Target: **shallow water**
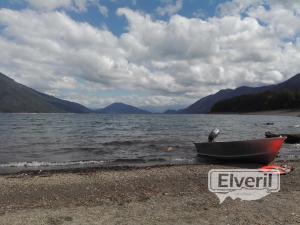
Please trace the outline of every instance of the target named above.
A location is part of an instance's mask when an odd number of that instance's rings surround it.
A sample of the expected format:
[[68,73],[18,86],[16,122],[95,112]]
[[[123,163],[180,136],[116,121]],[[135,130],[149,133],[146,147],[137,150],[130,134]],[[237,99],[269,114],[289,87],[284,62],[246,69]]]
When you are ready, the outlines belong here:
[[[96,166],[145,165],[179,163],[206,163],[197,157],[193,142],[205,142],[209,133],[213,128],[218,127],[221,131],[217,141],[252,139],[264,137],[264,132],[269,130],[276,133],[300,133],[300,117],[247,115],[125,115],[77,114],[0,114],[0,174],[9,171],[15,172],[25,169],[53,169]],[[280,153],[280,159],[297,159],[300,155],[300,145],[284,145]],[[269,126],[265,123],[275,123]]]

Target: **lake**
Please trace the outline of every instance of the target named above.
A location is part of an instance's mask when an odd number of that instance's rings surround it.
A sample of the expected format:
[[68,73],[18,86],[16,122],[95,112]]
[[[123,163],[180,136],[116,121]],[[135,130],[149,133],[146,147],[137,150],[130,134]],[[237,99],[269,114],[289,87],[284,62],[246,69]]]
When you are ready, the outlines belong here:
[[[248,115],[162,115],[158,114],[148,115],[115,115],[93,114],[2,114],[0,116],[0,173],[14,172],[31,169],[53,169],[102,166],[114,166],[170,164],[182,164],[205,163],[201,158],[197,157],[193,142],[205,142],[210,131],[217,126],[221,132],[216,141],[252,139],[264,137],[264,132],[269,131],[281,133],[300,133],[300,117]],[[285,144],[280,152],[279,159],[298,159],[300,151],[300,145],[289,145]],[[265,123],[275,123],[269,126]]]

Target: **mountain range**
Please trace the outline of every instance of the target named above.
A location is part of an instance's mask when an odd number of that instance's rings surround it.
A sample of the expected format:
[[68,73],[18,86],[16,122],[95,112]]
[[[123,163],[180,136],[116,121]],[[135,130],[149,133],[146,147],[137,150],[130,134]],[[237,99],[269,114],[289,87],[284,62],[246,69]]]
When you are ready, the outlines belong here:
[[114,103],[104,108],[95,110],[93,111],[97,113],[112,114],[150,114],[150,112],[138,108],[133,106],[122,103]]
[[[12,112],[17,113],[21,112],[40,113],[91,113],[114,114],[149,114],[151,112],[129,105],[122,103],[114,103],[104,108],[93,110],[74,102],[63,100],[40,92],[19,83],[1,73],[0,72],[0,112]],[[215,104],[221,101],[228,100],[240,96],[249,95],[253,95],[267,92],[300,91],[300,75],[299,73],[286,81],[278,84],[259,87],[250,87],[244,86],[233,89],[224,89],[214,94],[202,98],[193,104],[181,110],[169,110],[164,113],[168,114],[191,114],[210,113]]]
[[249,95],[262,93],[268,91],[280,91],[289,90],[293,91],[298,90],[300,89],[300,74],[298,74],[284,82],[278,84],[259,87],[249,87],[245,86],[239,87],[235,89],[224,89],[214,94],[202,98],[193,104],[184,109],[178,111],[178,113],[189,114],[194,114],[209,113],[214,105],[218,102],[224,100],[244,95]]
[[292,90],[280,90],[278,91],[268,91],[261,93],[249,95],[244,95],[224,100],[219,101],[212,107],[211,112],[214,113],[236,113],[259,112],[263,111],[284,110],[300,110],[300,91]]
[[16,82],[12,79],[1,73],[0,74],[0,112],[11,112],[18,113],[22,112],[43,113],[86,113],[91,112],[91,110],[77,103],[59,99],[55,97],[48,95],[44,94],[33,89],[25,86]]
[[102,109],[93,110],[86,107],[82,105],[77,103],[64,100],[39,92],[22,84],[18,83],[4,74],[0,73],[0,112],[13,113],[91,113],[114,114],[149,114],[150,112],[143,110],[133,106],[127,105],[123,103],[115,103],[108,106]]

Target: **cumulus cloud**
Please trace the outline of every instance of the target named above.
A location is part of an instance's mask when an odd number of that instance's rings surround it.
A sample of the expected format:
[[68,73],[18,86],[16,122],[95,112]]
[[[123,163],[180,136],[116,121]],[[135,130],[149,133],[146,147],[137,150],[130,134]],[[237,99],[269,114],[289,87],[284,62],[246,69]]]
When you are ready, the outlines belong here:
[[98,9],[101,14],[106,17],[108,16],[108,8],[105,6],[98,4],[97,5]]
[[53,10],[58,8],[62,8],[71,7],[73,3],[72,4],[72,0],[46,0],[42,1],[38,0],[26,0],[27,3],[32,7],[38,9],[49,10]]
[[[219,6],[219,13],[221,16],[228,15],[238,16],[242,14],[256,19],[270,29],[272,29],[272,31],[276,36],[284,38],[289,37],[293,38],[300,30],[299,20],[300,10],[300,2],[291,0],[283,1],[275,0],[271,0],[263,2],[260,0],[246,0],[242,1],[234,0]],[[270,3],[267,8],[266,5],[261,3]]]
[[57,9],[63,9],[76,11],[81,12],[86,11],[88,6],[95,6],[99,9],[100,14],[106,17],[108,16],[108,11],[107,7],[101,4],[99,0],[25,0],[31,8],[38,10],[47,11],[51,11]]
[[217,10],[219,16],[238,16],[242,13],[244,13],[248,11],[248,10],[264,4],[264,1],[262,0],[231,0],[233,1],[228,1],[223,3],[223,4],[218,5]]
[[183,0],[176,0],[174,3],[170,2],[172,3],[168,3],[164,6],[161,6],[156,9],[156,12],[161,16],[169,15],[170,16],[175,14],[181,10],[183,6]]
[[193,13],[193,17],[198,18],[203,18],[203,19],[207,17],[207,16],[206,12],[202,9],[198,9],[194,12]]
[[[300,49],[299,28],[300,21],[297,3],[282,4],[278,1],[270,1],[268,8],[261,1],[251,5],[248,1],[231,1],[237,7],[229,7],[227,3],[220,6],[218,16],[205,19],[197,18],[189,18],[179,15],[173,15],[167,20],[154,19],[148,14],[126,8],[117,9],[117,15],[125,17],[128,22],[127,30],[118,37],[106,28],[94,27],[87,23],[75,21],[62,11],[48,11],[0,9],[0,58],[0,71],[12,76],[18,81],[43,91],[71,100],[75,100],[92,107],[101,107],[115,101],[121,101],[138,106],[169,106],[189,104],[195,100],[224,88],[232,88],[242,85],[253,85],[272,84],[282,81],[299,72]],[[130,95],[117,94],[120,90],[131,93]],[[113,95],[101,94],[105,92],[113,92]]]

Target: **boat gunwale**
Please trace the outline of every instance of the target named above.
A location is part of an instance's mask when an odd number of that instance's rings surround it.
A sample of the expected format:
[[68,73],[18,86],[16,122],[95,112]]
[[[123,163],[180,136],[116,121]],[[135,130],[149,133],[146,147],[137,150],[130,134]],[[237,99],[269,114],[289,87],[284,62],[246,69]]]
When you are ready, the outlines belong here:
[[268,154],[269,153],[263,152],[265,153],[261,153],[249,155],[250,154],[244,155],[232,155],[228,156],[224,155],[212,155],[200,153],[197,153],[197,155],[207,157],[222,158],[237,158],[252,157],[260,156]]
[[251,142],[266,141],[266,140],[269,141],[280,139],[284,141],[285,140],[288,138],[285,136],[280,136],[280,137],[264,138],[258,139],[246,140],[230,141],[213,142],[194,142],[194,146],[195,144],[196,146],[200,144],[217,144],[232,143],[236,143]]

